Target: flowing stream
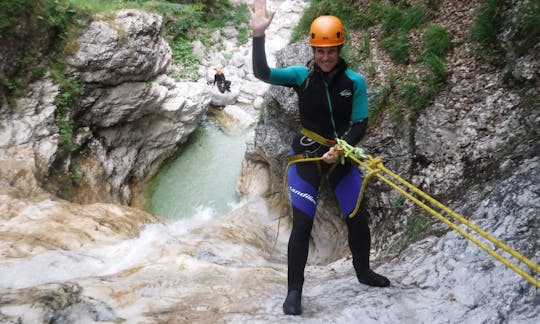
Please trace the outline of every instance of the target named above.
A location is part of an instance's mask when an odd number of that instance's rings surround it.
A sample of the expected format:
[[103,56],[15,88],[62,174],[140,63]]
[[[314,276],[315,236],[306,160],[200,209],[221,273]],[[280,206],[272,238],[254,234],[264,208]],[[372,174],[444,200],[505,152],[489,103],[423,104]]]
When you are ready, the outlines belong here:
[[154,214],[171,218],[186,218],[202,213],[213,215],[220,215],[229,211],[239,199],[235,188],[241,169],[241,164],[245,151],[245,134],[233,135],[225,134],[214,121],[205,121],[192,135],[182,150],[181,154],[158,172],[152,187],[149,199],[150,203],[150,211]]

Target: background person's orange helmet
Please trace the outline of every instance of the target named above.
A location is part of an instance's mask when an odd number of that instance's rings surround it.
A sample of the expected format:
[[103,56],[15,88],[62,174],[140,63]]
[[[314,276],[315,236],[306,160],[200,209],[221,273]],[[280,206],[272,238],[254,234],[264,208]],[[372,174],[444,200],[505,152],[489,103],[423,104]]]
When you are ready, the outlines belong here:
[[345,35],[344,34],[344,29],[342,21],[338,18],[334,16],[320,16],[314,20],[311,25],[309,35],[310,39],[309,42],[311,46],[318,47],[329,47],[338,46],[344,44]]

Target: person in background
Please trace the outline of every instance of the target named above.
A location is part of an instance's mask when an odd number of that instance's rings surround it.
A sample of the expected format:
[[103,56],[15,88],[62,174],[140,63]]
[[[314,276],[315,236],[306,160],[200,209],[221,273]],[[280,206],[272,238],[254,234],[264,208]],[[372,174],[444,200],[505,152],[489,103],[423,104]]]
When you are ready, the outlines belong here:
[[231,82],[227,80],[226,79],[221,67],[217,67],[215,70],[216,72],[214,76],[213,86],[217,83],[219,91],[223,93],[226,91],[230,92],[230,86]]
[[312,47],[314,56],[305,66],[291,66],[283,68],[270,68],[267,63],[265,49],[265,33],[275,14],[266,12],[266,0],[254,0],[254,6],[250,10],[253,41],[253,74],[259,79],[270,84],[292,87],[298,95],[299,114],[302,132],[292,139],[291,157],[322,157],[322,161],[296,163],[291,166],[288,173],[289,191],[292,207],[293,224],[288,244],[288,293],[283,305],[284,313],[290,315],[302,315],[301,299],[304,281],[304,271],[308,257],[310,237],[315,215],[319,187],[322,177],[326,177],[335,194],[348,230],[348,242],[352,255],[352,262],[359,282],[370,286],[381,287],[389,286],[390,282],[387,278],[374,272],[370,267],[370,252],[371,238],[366,207],[364,203],[357,205],[362,184],[362,176],[357,166],[347,161],[343,164],[339,162],[339,155],[336,145],[336,139],[342,139],[353,145],[357,144],[367,131],[368,117],[367,87],[364,77],[350,69],[340,55],[345,39],[344,28],[340,19],[334,16],[320,16],[313,21],[309,33],[309,42]]

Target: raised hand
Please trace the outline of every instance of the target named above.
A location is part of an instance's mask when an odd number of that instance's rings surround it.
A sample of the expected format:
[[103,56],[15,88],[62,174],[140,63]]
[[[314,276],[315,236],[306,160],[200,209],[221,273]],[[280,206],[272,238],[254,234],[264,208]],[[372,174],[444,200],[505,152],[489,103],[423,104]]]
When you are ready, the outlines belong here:
[[273,12],[267,13],[266,8],[266,0],[254,0],[254,6],[253,4],[254,9],[250,8],[249,7],[249,11],[251,16],[251,25],[253,36],[263,36],[266,30],[272,21],[275,13]]

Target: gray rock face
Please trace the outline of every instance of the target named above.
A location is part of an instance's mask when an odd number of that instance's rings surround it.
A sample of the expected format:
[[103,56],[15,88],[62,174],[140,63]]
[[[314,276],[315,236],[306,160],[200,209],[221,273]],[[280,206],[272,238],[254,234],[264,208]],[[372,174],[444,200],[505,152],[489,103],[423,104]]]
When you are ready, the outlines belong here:
[[35,161],[35,167],[39,173],[43,174],[48,170],[54,159],[58,146],[59,136],[54,114],[56,109],[54,102],[55,98],[58,93],[58,86],[53,84],[49,77],[46,78],[31,85],[27,96],[18,100],[16,103],[17,108],[12,112],[12,109],[6,104],[0,108],[0,117],[3,125],[0,129],[0,160],[24,161],[25,163],[29,161]]
[[[160,16],[136,10],[120,10],[109,20],[95,20],[82,31],[77,52],[67,59],[69,75],[82,81],[86,91],[72,108],[69,116],[75,125],[73,139],[77,146],[67,157],[59,154],[60,131],[57,125],[55,100],[59,93],[59,88],[46,78],[33,84],[28,95],[17,102],[15,107],[9,107],[6,103],[0,110],[4,126],[0,131],[0,158],[4,160],[19,160],[32,161],[40,178],[50,190],[62,197],[83,203],[102,202],[130,203],[132,196],[132,187],[154,173],[162,162],[174,153],[196,127],[204,115],[210,102],[210,97],[204,84],[192,82],[178,83],[164,74],[171,61],[171,50],[161,35],[162,20]],[[63,180],[67,173],[77,172],[81,182],[73,187],[68,180]]]
[[[195,82],[177,83],[163,74],[171,61],[171,50],[161,37],[162,17],[137,10],[122,10],[116,13],[112,21],[96,21],[90,24],[79,39],[81,45],[78,52],[68,59],[73,74],[80,77],[87,84],[87,90],[75,114],[79,123],[92,131],[91,138],[83,149],[83,154],[71,158],[75,163],[85,167],[81,168],[84,191],[109,193],[106,195],[98,195],[95,199],[128,204],[132,197],[131,186],[153,174],[164,160],[175,152],[197,126],[206,111],[210,98],[204,86]],[[102,179],[94,182],[93,178]],[[96,164],[94,158],[101,163]]]
[[128,9],[117,11],[111,21],[98,20],[91,23],[79,37],[79,49],[73,56],[68,59],[68,63],[73,67],[75,73],[79,74],[85,83],[97,83],[109,85],[117,85],[127,81],[145,81],[153,79],[157,75],[164,73],[167,67],[171,62],[171,49],[161,36],[162,21],[163,17],[137,10]]

